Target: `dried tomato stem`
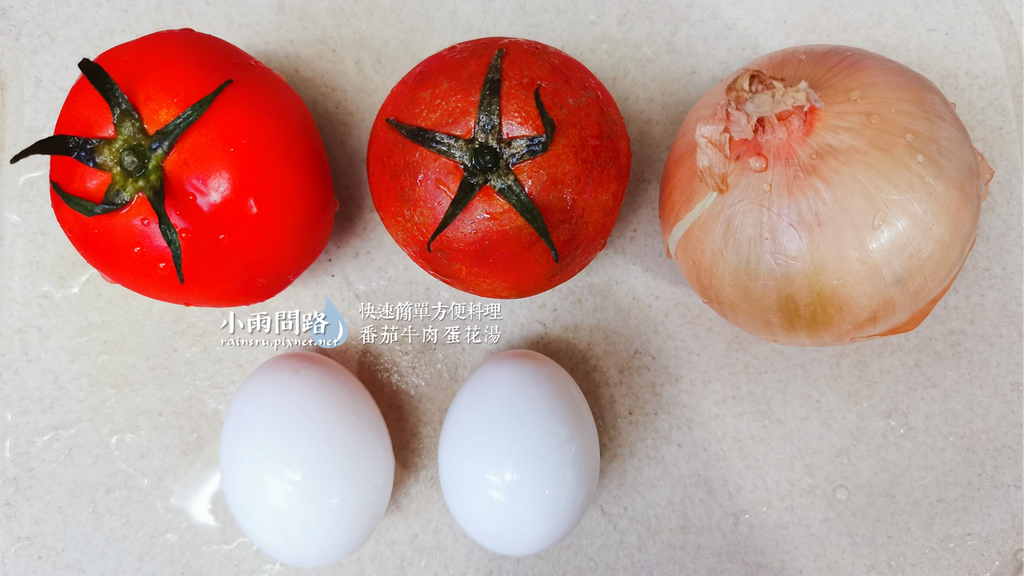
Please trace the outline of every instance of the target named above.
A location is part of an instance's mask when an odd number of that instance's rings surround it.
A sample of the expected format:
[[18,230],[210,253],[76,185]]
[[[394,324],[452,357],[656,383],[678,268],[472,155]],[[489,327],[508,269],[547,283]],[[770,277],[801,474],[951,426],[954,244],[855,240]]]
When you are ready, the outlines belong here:
[[466,139],[403,123],[393,118],[387,118],[386,122],[403,136],[418,145],[459,163],[463,169],[463,176],[456,194],[427,243],[426,248],[430,253],[432,243],[462,212],[485,185],[490,185],[497,195],[511,205],[539,236],[548,248],[555,263],[559,261],[558,252],[541,213],[528,195],[511,168],[543,154],[550,148],[555,132],[555,122],[545,108],[540,96],[540,85],[534,90],[534,98],[545,134],[506,139],[502,137],[500,105],[501,67],[504,49],[498,49],[493,57],[484,80],[479,101],[477,118],[472,138]]

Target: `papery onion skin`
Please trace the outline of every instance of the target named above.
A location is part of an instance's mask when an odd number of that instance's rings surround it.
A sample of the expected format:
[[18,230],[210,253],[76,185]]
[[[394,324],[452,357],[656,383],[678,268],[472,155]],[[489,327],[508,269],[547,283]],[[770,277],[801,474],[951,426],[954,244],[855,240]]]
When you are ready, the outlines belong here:
[[[759,338],[788,345],[834,345],[914,330],[950,287],[975,242],[981,204],[993,173],[975,147],[953,107],[931,81],[901,64],[862,49],[821,45],[790,48],[758,58],[721,82],[694,105],[678,133],[663,173],[659,210],[664,241],[694,291],[723,318]],[[798,117],[784,120],[791,132],[778,138],[778,130],[764,130],[749,138],[733,138],[727,128],[728,156],[720,191],[712,178],[698,174],[698,129],[706,136],[727,102],[726,90],[739,75],[757,69],[791,87],[805,81],[822,106],[797,107]],[[707,150],[719,150],[702,143],[707,172]]]

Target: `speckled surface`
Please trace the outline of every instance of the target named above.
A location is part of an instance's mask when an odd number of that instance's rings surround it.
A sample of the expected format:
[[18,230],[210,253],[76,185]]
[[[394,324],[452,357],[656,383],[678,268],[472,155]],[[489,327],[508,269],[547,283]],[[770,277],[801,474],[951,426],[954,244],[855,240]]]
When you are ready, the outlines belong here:
[[[358,331],[360,302],[480,301],[448,289],[417,268],[389,238],[372,208],[364,174],[365,147],[372,119],[391,86],[422,58],[457,41],[488,35],[524,36],[560,47],[587,65],[615,95],[633,140],[634,169],[622,215],[605,251],[579,277],[539,297],[504,304],[498,345],[362,345],[355,338],[327,354],[356,371],[380,404],[394,439],[398,473],[389,512],[361,550],[321,574],[568,574],[674,573],[748,575],[1012,575],[1020,572],[1022,465],[1021,2],[863,1],[837,11],[834,2],[672,2],[568,3],[256,2],[241,10],[234,2],[97,2],[86,3],[0,3],[0,455],[0,573],[17,575],[84,574],[289,574],[245,540],[216,489],[217,441],[226,404],[241,380],[274,350],[220,346],[227,311],[183,308],[147,300],[103,281],[75,252],[52,217],[43,158],[7,165],[14,151],[51,131],[80,59],[147,32],[189,26],[224,37],[284,74],[309,105],[324,135],[341,207],[332,239],[322,257],[284,294],[236,314],[294,309],[319,310],[328,295]],[[758,341],[722,321],[691,292],[663,249],[657,218],[657,182],[672,139],[689,106],[723,75],[766,51],[814,42],[856,45],[901,61],[928,76],[955,104],[970,134],[998,172],[983,210],[977,244],[958,280],[927,321],[908,335],[830,349],[789,349]],[[575,376],[594,410],[601,438],[602,468],[596,500],[576,530],[555,548],[528,559],[507,559],[489,553],[464,536],[444,506],[436,475],[436,442],[447,405],[470,369],[491,353],[521,346],[549,354]]]

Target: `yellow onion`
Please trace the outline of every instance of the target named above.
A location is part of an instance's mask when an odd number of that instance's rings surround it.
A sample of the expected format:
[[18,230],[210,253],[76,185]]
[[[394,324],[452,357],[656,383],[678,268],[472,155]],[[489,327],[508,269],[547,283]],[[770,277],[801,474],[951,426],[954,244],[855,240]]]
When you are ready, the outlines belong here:
[[700,298],[726,320],[761,339],[792,345],[831,345],[910,331],[920,324],[953,283],[975,241],[981,203],[993,171],[974,147],[953,106],[929,80],[903,65],[865,50],[836,46],[807,46],[787,49],[758,58],[717,85],[697,102],[681,126],[666,164],[661,185],[660,220],[668,251]]

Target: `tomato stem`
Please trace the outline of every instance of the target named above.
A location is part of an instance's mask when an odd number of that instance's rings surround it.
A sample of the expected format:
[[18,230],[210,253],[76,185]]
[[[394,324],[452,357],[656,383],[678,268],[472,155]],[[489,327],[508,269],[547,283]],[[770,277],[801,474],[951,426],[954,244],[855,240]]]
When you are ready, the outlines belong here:
[[149,159],[149,155],[145,151],[144,147],[137,145],[130,145],[121,149],[119,157],[119,166],[125,173],[131,177],[137,177],[143,174],[146,170]]
[[31,155],[68,156],[87,166],[111,173],[111,181],[104,194],[103,202],[97,203],[66,193],[56,182],[51,180],[51,187],[64,203],[77,212],[87,217],[114,212],[126,206],[136,194],[142,194],[146,197],[157,217],[159,230],[170,252],[179,283],[184,284],[180,241],[177,229],[167,214],[164,201],[163,162],[171,152],[179,137],[206,112],[214,100],[233,80],[227,80],[210,93],[189,107],[170,122],[152,135],[148,133],[139,115],[112,77],[98,64],[88,59],[82,59],[78,65],[84,77],[109,106],[116,136],[111,139],[89,138],[65,135],[54,135],[36,142],[11,158],[11,165]]
[[540,85],[534,90],[534,98],[545,134],[503,139],[500,108],[501,64],[505,51],[500,47],[494,54],[484,80],[480,96],[477,116],[472,138],[466,139],[403,123],[393,118],[387,118],[386,122],[400,134],[416,144],[460,164],[463,169],[463,176],[455,195],[427,243],[426,249],[430,253],[432,243],[464,210],[479,191],[489,184],[497,195],[511,205],[541,238],[550,251],[555,262],[559,261],[558,253],[542,215],[512,170],[514,166],[540,156],[551,147],[555,131],[555,122],[547,112],[540,97]]

